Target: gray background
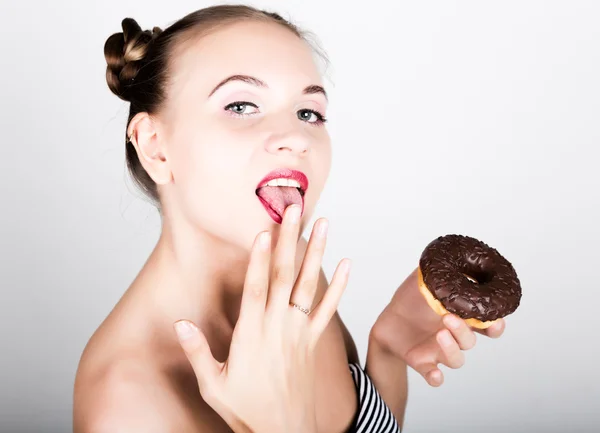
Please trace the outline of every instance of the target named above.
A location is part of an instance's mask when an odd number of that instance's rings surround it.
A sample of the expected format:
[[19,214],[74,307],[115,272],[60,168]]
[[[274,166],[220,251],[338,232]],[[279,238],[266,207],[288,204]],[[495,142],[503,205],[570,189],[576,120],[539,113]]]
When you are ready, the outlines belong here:
[[[331,176],[315,217],[327,216],[332,225],[324,266],[329,277],[341,256],[354,259],[353,273],[340,309],[365,359],[367,331],[403,279],[413,269],[424,246],[439,234],[460,233],[478,237],[496,248],[514,263],[525,290],[521,308],[507,320],[506,334],[499,340],[479,339],[462,369],[447,371],[445,385],[435,390],[412,371],[405,432],[597,431],[600,420],[598,352],[600,177],[600,1],[374,1],[272,1],[252,4],[274,8],[317,34],[332,61],[328,84],[332,102],[329,116],[335,156]],[[203,1],[1,1],[0,13],[1,197],[0,432],[70,432],[73,376],[84,344],[141,268],[158,235],[158,215],[132,187],[125,173],[123,138],[128,107],[109,92],[104,77],[103,43],[126,16],[133,16],[144,28],[163,27],[185,14],[211,3]]]

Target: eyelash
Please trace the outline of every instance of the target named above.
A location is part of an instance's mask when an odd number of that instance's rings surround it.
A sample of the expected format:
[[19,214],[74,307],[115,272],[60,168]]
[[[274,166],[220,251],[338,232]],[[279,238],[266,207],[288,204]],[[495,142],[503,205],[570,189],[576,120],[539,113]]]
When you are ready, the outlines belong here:
[[[224,110],[229,112],[232,116],[236,117],[240,117],[251,116],[257,113],[248,114],[242,113],[235,113],[231,111],[231,108],[238,105],[251,106],[257,108],[259,107],[255,104],[247,101],[235,101],[225,106]],[[317,121],[313,122],[309,122],[303,121],[309,125],[316,126],[321,125],[327,122],[327,120],[323,114],[318,111],[311,109],[302,109],[298,111],[308,112],[315,115],[317,117]]]

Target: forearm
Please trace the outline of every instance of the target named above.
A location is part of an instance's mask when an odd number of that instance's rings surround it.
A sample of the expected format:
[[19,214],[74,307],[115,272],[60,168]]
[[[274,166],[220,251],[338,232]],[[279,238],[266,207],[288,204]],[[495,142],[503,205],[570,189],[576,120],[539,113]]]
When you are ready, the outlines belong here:
[[403,424],[408,392],[407,366],[405,362],[386,349],[384,345],[380,343],[373,332],[370,332],[369,338],[365,369],[383,399],[394,415],[401,428]]

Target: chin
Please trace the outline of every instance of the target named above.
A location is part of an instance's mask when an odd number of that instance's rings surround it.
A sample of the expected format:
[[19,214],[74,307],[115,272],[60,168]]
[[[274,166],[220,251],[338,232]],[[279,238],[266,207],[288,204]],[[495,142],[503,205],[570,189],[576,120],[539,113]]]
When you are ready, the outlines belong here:
[[[225,241],[250,252],[258,234],[264,231],[270,231],[275,242],[278,236],[281,225],[280,223],[281,217],[278,218],[271,215],[266,211],[261,203],[257,201],[257,203],[252,205],[250,210],[245,212],[238,210],[232,210],[229,215],[232,215],[225,217],[220,221],[229,221],[229,224],[223,226],[222,223],[219,231]],[[305,203],[302,217],[300,230],[298,234],[298,240],[306,228],[313,212],[314,204],[310,203]]]

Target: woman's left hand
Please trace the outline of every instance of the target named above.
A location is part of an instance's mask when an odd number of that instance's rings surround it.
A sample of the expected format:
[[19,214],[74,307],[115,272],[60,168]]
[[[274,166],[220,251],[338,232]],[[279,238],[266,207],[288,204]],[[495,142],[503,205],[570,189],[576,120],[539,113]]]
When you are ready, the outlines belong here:
[[503,318],[485,330],[472,328],[456,315],[448,314],[440,316],[432,310],[419,290],[417,269],[397,289],[391,301],[378,318],[372,329],[370,338],[385,350],[397,356],[417,372],[432,386],[440,386],[444,379],[442,371],[438,367],[439,363],[455,370],[462,367],[465,361],[464,352],[475,347],[477,334],[492,338],[498,338],[504,333],[505,323]]

